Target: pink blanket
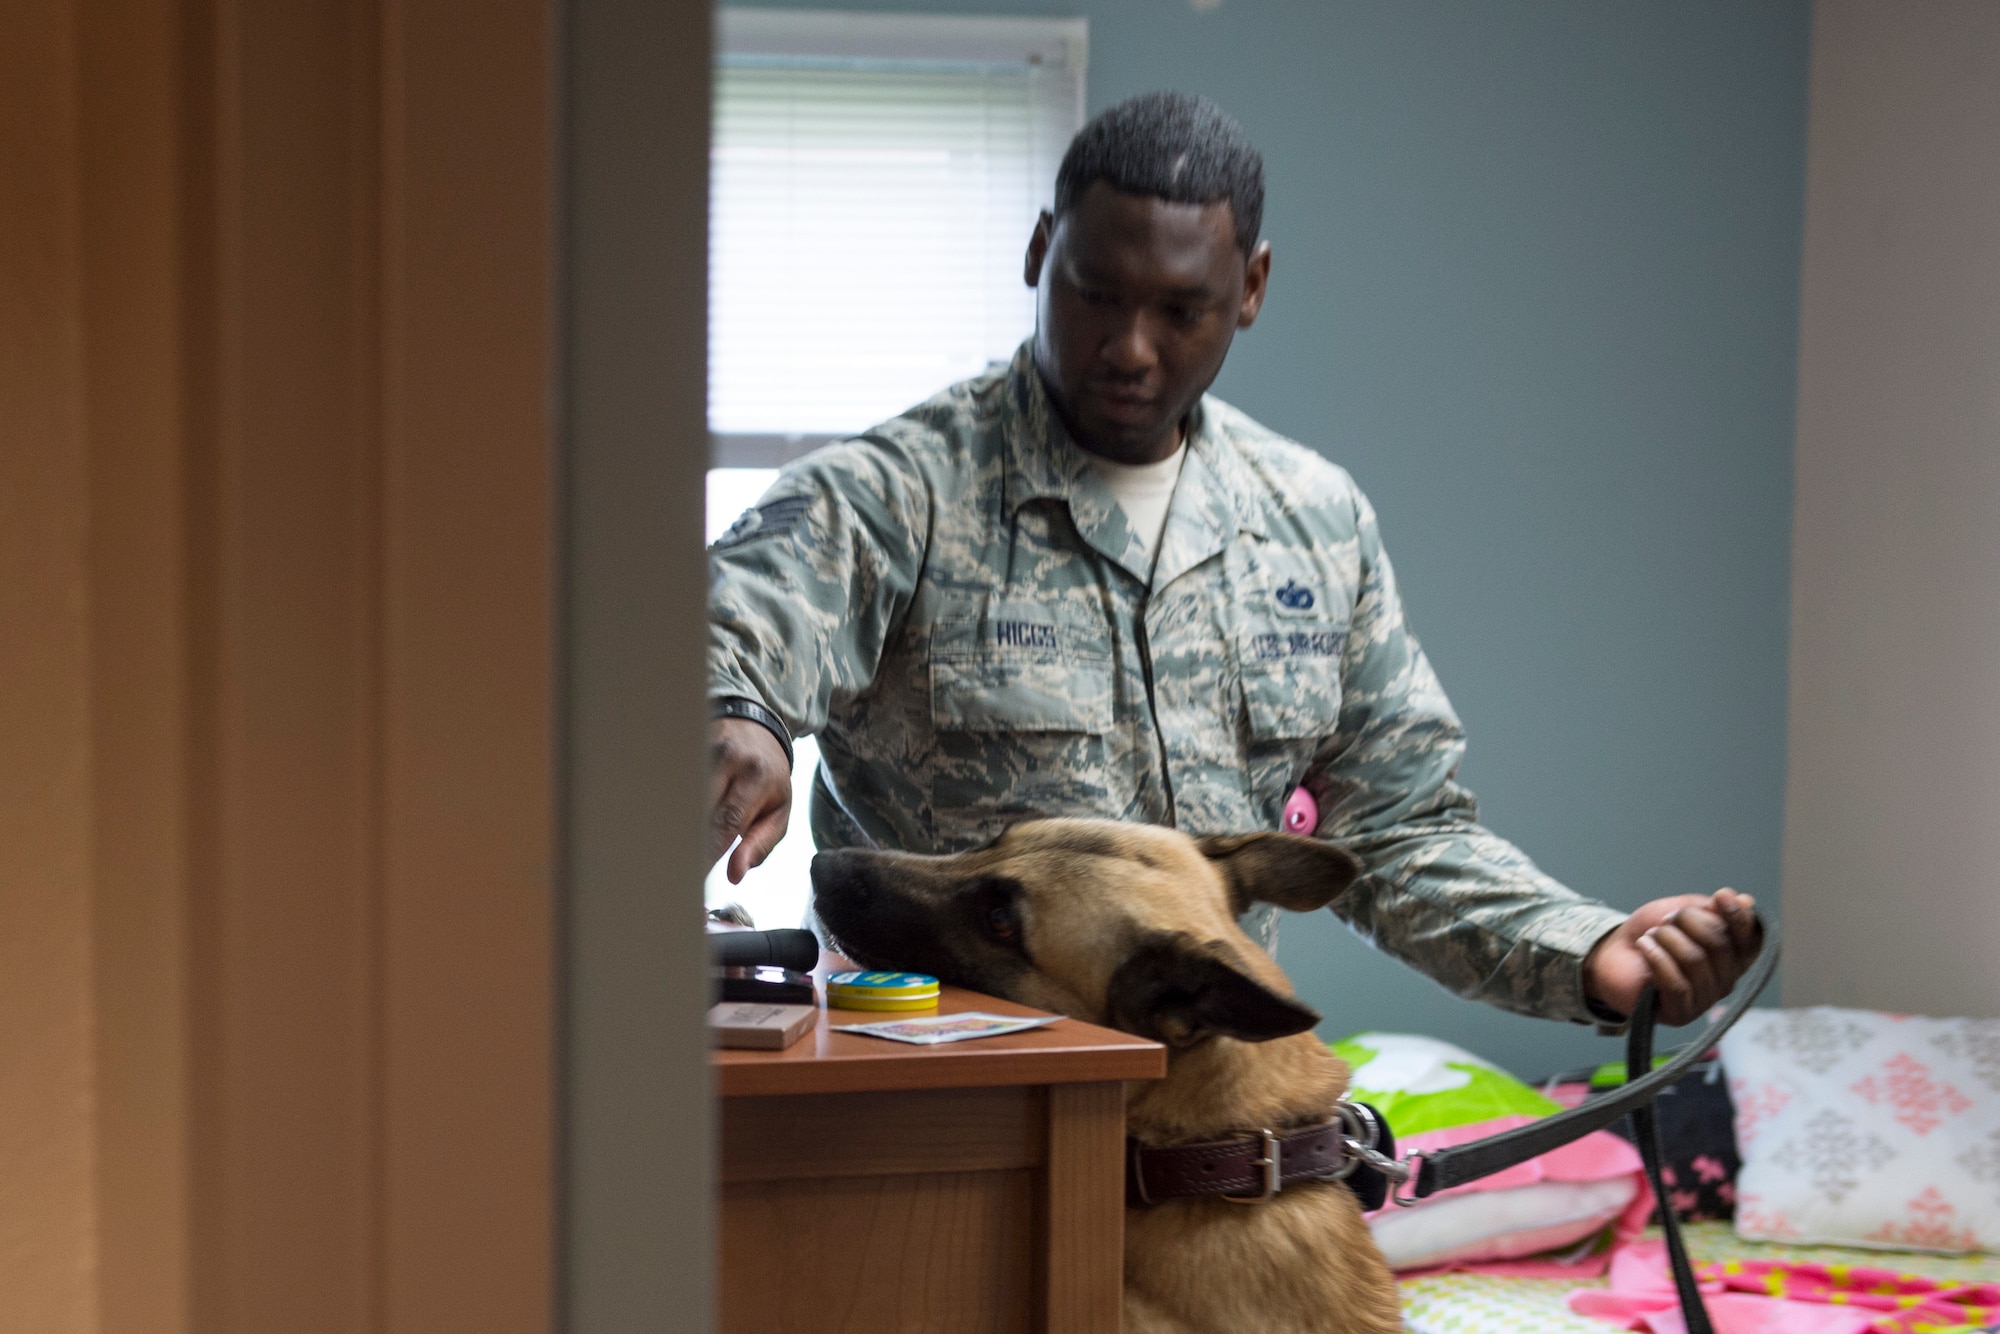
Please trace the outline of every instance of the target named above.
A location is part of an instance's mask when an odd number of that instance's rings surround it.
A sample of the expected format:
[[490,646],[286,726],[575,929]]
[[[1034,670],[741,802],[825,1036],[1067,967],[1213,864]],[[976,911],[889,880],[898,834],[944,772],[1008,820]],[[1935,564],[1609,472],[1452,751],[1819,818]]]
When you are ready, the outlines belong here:
[[[1918,1334],[2000,1320],[2000,1285],[1943,1282],[1871,1267],[1827,1266],[1777,1261],[1733,1261],[1699,1266],[1697,1273],[1706,1306],[1717,1334]],[[1661,1240],[1646,1240],[1621,1248],[1611,1260],[1609,1289],[1579,1289],[1566,1298],[1573,1312],[1617,1322],[1623,1328],[1661,1334],[1686,1334]]]

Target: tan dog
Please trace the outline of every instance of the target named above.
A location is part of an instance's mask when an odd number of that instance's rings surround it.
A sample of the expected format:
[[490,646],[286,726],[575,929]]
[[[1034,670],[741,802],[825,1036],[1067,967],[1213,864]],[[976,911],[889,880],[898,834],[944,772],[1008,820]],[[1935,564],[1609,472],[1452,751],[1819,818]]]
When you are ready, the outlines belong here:
[[[1269,833],[1198,841],[1169,830],[1094,820],[1046,820],[1016,825],[985,849],[934,858],[852,850],[821,853],[812,866],[818,916],[850,957],[862,966],[922,970],[955,984],[1161,1041],[1170,1049],[1166,1078],[1128,1086],[1128,1134],[1147,1147],[1197,1143],[1325,1122],[1346,1086],[1349,1070],[1307,1031],[1320,1016],[1294,999],[1283,972],[1238,928],[1236,917],[1255,901],[1305,912],[1329,903],[1358,873],[1349,854],[1316,840]],[[1169,1201],[1127,1214],[1125,1324],[1131,1334],[1387,1334],[1401,1328],[1395,1284],[1350,1191],[1338,1182],[1296,1183],[1265,1203],[1241,1206],[1214,1197]]]

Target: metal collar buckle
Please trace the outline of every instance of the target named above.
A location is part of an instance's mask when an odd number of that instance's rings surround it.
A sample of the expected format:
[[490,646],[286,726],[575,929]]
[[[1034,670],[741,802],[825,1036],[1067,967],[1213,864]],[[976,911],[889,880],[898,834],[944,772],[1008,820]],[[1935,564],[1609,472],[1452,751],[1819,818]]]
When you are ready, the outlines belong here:
[[1338,1163],[1327,1171],[1317,1175],[1316,1179],[1328,1181],[1343,1181],[1352,1175],[1362,1160],[1361,1154],[1377,1141],[1375,1122],[1367,1109],[1342,1101],[1336,1105],[1333,1120],[1338,1123],[1341,1149]]
[[1250,1196],[1223,1195],[1219,1197],[1231,1203],[1246,1205],[1261,1204],[1274,1198],[1281,1188],[1281,1143],[1277,1134],[1269,1128],[1260,1128],[1258,1133],[1263,1143],[1263,1156],[1252,1160],[1252,1166],[1263,1168],[1263,1190],[1260,1195]]
[[1128,1140],[1128,1154],[1130,1175],[1139,1199],[1144,1206],[1151,1207],[1154,1203],[1146,1188],[1143,1160],[1143,1147],[1136,1139]]

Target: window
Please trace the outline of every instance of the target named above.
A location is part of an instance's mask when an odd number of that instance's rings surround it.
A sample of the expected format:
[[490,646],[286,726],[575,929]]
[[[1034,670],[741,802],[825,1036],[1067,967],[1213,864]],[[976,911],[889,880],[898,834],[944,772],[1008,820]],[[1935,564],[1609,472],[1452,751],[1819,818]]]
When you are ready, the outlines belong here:
[[[1036,215],[1050,203],[1059,157],[1082,122],[1087,29],[1084,21],[728,9],[719,12],[711,182],[709,427],[708,540],[713,541],[774,480],[776,467],[831,439],[867,427],[1008,356],[1033,327],[1033,294],[1020,280],[1024,249]],[[708,903],[740,902],[763,928],[797,925],[810,903],[807,803],[818,750],[808,737],[797,742],[791,830],[766,864],[732,887],[718,864],[707,879]]]
[[712,161],[709,421],[718,465],[773,466],[835,436],[860,430],[1009,355],[1033,326],[1032,292],[1021,281],[1022,256],[1034,219],[1050,199],[1059,157],[1082,120],[1086,30],[1082,20],[1042,20],[727,9],[720,12]]

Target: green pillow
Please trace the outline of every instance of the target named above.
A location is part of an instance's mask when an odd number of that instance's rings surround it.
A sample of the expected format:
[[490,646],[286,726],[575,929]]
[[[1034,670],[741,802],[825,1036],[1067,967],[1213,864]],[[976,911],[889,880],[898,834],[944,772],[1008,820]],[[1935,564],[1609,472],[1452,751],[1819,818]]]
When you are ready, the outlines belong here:
[[1541,1117],[1560,1110],[1560,1105],[1502,1070],[1451,1044],[1420,1036],[1365,1032],[1329,1044],[1332,1051],[1348,1063],[1353,1073],[1350,1096],[1373,1106],[1384,1115],[1397,1139],[1514,1116]]

